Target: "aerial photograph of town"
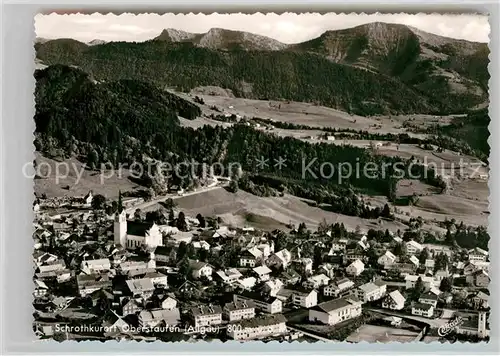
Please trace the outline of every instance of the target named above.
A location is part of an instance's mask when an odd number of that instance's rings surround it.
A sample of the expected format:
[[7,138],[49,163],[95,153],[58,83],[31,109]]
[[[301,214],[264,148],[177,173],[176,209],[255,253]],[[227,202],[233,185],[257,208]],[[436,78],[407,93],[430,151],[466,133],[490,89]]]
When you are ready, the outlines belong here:
[[480,15],[398,14],[196,14],[51,14],[35,16],[35,97],[33,237],[33,331],[38,339],[83,341],[128,340],[167,342],[206,340],[249,342],[489,342],[489,214],[488,17]]

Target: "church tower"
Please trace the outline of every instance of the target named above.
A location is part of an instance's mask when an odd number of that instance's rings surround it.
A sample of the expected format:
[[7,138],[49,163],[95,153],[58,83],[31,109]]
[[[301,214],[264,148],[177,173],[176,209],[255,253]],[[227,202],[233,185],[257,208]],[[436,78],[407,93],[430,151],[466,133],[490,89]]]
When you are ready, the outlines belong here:
[[485,338],[487,335],[486,323],[487,319],[486,314],[485,312],[479,312],[478,329],[478,336],[481,338]]
[[127,238],[127,218],[126,213],[123,207],[121,191],[119,191],[118,207],[118,211],[115,215],[114,226],[114,244],[120,245],[124,248],[126,248]]

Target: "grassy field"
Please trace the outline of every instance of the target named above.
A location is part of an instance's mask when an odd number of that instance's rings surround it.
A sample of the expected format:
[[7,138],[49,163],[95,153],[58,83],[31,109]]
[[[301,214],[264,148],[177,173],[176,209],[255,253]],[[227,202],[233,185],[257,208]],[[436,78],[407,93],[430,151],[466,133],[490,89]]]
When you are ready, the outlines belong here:
[[277,228],[282,228],[286,224],[292,223],[296,225],[304,221],[307,227],[314,230],[324,218],[329,223],[344,223],[347,229],[355,230],[358,225],[363,231],[371,228],[380,229],[388,229],[392,231],[399,229],[403,230],[406,226],[398,222],[382,221],[381,225],[377,220],[371,220],[334,213],[310,205],[302,199],[289,195],[282,197],[258,197],[241,190],[234,194],[222,189],[177,199],[178,208],[189,214],[195,215],[199,213],[210,216],[219,216],[228,224],[236,226],[253,226],[257,228],[266,228],[270,230]]
[[[74,158],[58,161],[45,157],[36,152],[35,156],[41,178],[35,179],[34,189],[36,194],[45,194],[49,197],[66,196],[73,196],[77,197],[86,195],[91,189],[94,194],[103,194],[106,198],[117,199],[120,190],[123,192],[133,190],[140,187],[129,179],[130,175],[129,171],[125,169],[117,171],[113,174],[106,172],[102,177],[101,172],[84,169],[83,164]],[[59,168],[59,174],[56,173]]]
[[365,341],[370,343],[375,342],[380,342],[384,343],[391,342],[412,342],[418,334],[417,332],[389,327],[382,326],[370,325],[365,324],[360,327],[347,338],[345,341],[357,343],[355,342]]

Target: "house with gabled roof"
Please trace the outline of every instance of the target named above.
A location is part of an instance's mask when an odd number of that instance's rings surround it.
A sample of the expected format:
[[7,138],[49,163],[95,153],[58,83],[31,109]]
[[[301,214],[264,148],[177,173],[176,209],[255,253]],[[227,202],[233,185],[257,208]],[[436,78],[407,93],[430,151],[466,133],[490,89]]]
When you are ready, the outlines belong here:
[[475,249],[470,249],[468,252],[468,257],[469,261],[486,261],[489,255],[489,252],[478,247],[473,248]]
[[239,259],[239,263],[241,267],[254,267],[260,264],[262,260],[263,256],[263,254],[261,250],[254,246],[254,247],[248,249],[242,252]]
[[290,264],[292,257],[291,253],[286,249],[284,249],[272,254],[268,257],[266,261],[266,265],[270,267],[286,269],[286,267]]
[[364,264],[361,260],[357,259],[349,265],[346,269],[346,273],[349,275],[353,276],[357,276],[361,274],[364,270]]
[[406,300],[403,295],[398,291],[400,290],[395,290],[391,292],[383,299],[382,303],[382,307],[385,308],[393,310],[402,310],[404,307]]

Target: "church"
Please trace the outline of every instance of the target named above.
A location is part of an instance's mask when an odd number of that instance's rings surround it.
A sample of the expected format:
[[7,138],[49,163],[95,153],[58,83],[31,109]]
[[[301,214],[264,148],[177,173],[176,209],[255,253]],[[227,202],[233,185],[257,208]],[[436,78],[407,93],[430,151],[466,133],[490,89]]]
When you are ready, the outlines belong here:
[[156,247],[162,245],[162,234],[159,229],[159,228],[155,223],[145,222],[127,221],[127,217],[125,211],[123,210],[115,215],[114,226],[114,243],[123,247],[130,249],[134,249],[140,247]]

